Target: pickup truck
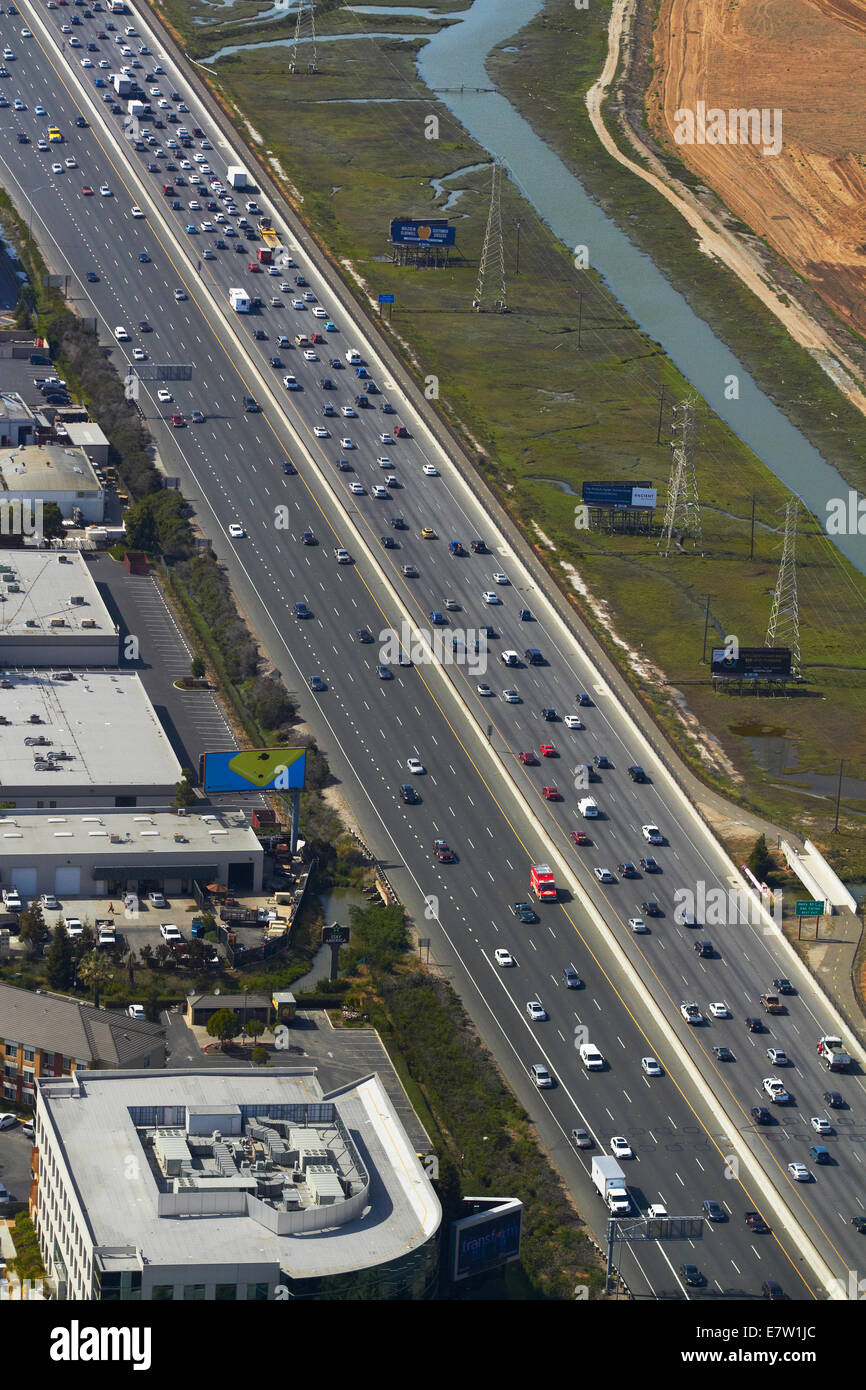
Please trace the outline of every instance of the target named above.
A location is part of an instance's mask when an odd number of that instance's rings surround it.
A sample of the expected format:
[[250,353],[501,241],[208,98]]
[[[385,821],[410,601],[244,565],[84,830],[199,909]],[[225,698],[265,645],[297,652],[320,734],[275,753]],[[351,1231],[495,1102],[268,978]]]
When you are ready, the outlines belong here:
[[784,1013],[784,1006],[777,995],[772,993],[763,993],[760,998],[760,1002],[767,1013],[776,1014]]
[[819,1039],[817,1046],[818,1054],[829,1070],[834,1071],[848,1070],[852,1060],[843,1047],[841,1039],[835,1036],[826,1035]]

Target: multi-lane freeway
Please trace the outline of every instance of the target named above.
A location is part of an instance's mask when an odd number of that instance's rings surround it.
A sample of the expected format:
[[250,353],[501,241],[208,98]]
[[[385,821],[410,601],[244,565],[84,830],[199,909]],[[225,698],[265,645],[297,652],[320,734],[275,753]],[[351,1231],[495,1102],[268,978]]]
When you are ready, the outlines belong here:
[[[846,1283],[861,1246],[852,1218],[866,1213],[864,1087],[856,1048],[853,1072],[830,1076],[816,1054],[818,1037],[843,1025],[764,914],[726,907],[712,926],[698,895],[741,886],[739,876],[525,567],[518,550],[496,533],[481,490],[466,485],[365,335],[359,315],[296,228],[281,239],[292,260],[272,276],[247,269],[259,247],[238,225],[250,198],[285,231],[285,213],[259,192],[225,198],[227,165],[244,164],[145,17],[27,4],[0,19],[0,40],[14,52],[1,79],[2,180],[32,224],[53,270],[70,274],[71,297],[97,321],[122,373],[138,348],[147,364],[191,365],[190,381],[141,381],[139,398],[168,473],[178,475],[269,655],[300,704],[369,842],[522,1100],[599,1240],[605,1239],[606,1213],[588,1178],[591,1154],[608,1153],[612,1136],[627,1136],[635,1156],[623,1164],[636,1214],[659,1202],[673,1215],[701,1215],[704,1200],[717,1199],[727,1220],[704,1221],[700,1237],[628,1244],[620,1253],[622,1272],[636,1297],[753,1297],[773,1278],[794,1298],[823,1297],[828,1274]],[[131,131],[94,83],[133,63],[141,85],[158,89],[155,117]],[[510,906],[529,899],[529,864],[549,861],[561,885],[558,905],[536,904],[538,921],[522,924]],[[794,983],[782,1015],[764,1015],[758,998],[781,975]],[[356,347],[377,390],[364,410],[354,401],[364,383],[345,360]],[[232,314],[227,297],[233,285],[261,298],[263,307],[249,316]],[[600,1073],[583,1068],[576,1045],[588,1036],[606,1058]],[[788,1106],[771,1105],[762,1080],[779,1075],[792,1095]],[[278,339],[322,334],[314,362]],[[419,631],[430,633],[433,660],[410,648],[411,666],[396,660]],[[684,893],[696,894],[697,931],[674,915]],[[557,1084],[536,1091],[528,1071],[545,1064]],[[186,149],[169,146],[181,126],[205,132]],[[587,788],[582,768],[599,754],[610,762]],[[756,1236],[743,1217],[760,1209],[773,1231]],[[706,1285],[686,1286],[680,1263],[697,1263]],[[577,1150],[569,1136],[576,1125],[589,1130],[595,1147]],[[591,793],[601,818],[584,822],[576,804]],[[63,143],[37,147],[50,125],[62,129]],[[432,846],[446,839],[456,862],[439,862]],[[680,1011],[695,1002],[705,1021],[692,1027]],[[804,1161],[813,1180],[798,1183],[787,1169]],[[816,1166],[808,1151],[825,1144],[832,1162]],[[567,989],[563,969],[573,964],[583,988]],[[809,1121],[827,1115],[833,1132],[821,1137]],[[829,1110],[823,1094],[840,1091],[846,1107]],[[644,825],[658,825],[665,843],[649,844]],[[517,963],[501,969],[493,952],[506,948]],[[658,1058],[663,1075],[647,1075],[640,1060]],[[767,1048],[784,1049],[789,1065],[771,1063]],[[529,1001],[540,1001],[548,1019],[532,1021]],[[750,1032],[744,1019],[762,1014],[764,1032]],[[756,1122],[750,1111],[764,1104],[773,1122]],[[539,648],[546,664],[527,664],[529,647]],[[506,668],[500,654],[514,650],[521,664]],[[419,794],[413,805],[400,796],[406,782]],[[660,871],[645,872],[638,862],[651,854]],[[628,776],[634,763],[646,769],[646,783]],[[711,957],[695,950],[696,938],[712,942]],[[338,564],[335,548],[347,547],[353,563]],[[662,915],[650,917],[640,904],[652,899]],[[730,1017],[713,1017],[715,1002],[726,1003]],[[638,868],[632,879],[617,868],[629,860]],[[171,181],[179,209],[161,191]],[[591,843],[571,842],[580,827]],[[554,782],[561,799],[543,797]]]

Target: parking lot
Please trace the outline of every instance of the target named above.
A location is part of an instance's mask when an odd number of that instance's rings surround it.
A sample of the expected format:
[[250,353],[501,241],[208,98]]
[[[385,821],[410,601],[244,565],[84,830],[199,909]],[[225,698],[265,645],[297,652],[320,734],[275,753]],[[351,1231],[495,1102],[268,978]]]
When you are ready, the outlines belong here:
[[[17,1123],[13,1128],[0,1130],[0,1179],[6,1187],[11,1201],[27,1201],[29,1192],[30,1178],[30,1160],[32,1149],[32,1141],[23,1132],[21,1123]],[[0,1111],[4,1105],[0,1100]],[[0,1205],[0,1216],[4,1208]]]

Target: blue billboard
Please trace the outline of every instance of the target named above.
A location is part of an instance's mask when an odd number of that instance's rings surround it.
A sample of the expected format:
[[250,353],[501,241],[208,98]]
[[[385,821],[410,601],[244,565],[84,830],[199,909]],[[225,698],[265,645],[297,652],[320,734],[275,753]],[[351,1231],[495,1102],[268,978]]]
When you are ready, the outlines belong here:
[[445,220],[426,220],[393,219],[390,224],[390,237],[392,244],[427,245],[441,247],[446,247],[455,245],[456,228]]
[[625,482],[593,482],[582,483],[582,500],[587,506],[609,508],[626,508],[649,509],[657,506],[657,491],[650,482],[633,483]]
[[268,748],[236,751],[210,752],[201,755],[200,781],[205,793],[224,792],[243,792],[271,790],[279,791],[304,790],[306,749]]
[[519,1259],[522,1222],[523,1204],[517,1199],[488,1199],[464,1198],[464,1205],[480,1207],[474,1214],[455,1221],[452,1226],[452,1279],[457,1280],[488,1272],[510,1261]]

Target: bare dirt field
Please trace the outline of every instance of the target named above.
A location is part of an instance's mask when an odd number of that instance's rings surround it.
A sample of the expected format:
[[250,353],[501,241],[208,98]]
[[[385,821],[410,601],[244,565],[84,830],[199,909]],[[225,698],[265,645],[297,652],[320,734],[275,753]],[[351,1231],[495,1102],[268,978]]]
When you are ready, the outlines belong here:
[[[718,193],[727,206],[785,257],[851,329],[866,332],[866,0],[661,0],[654,36],[654,77],[647,94],[647,115],[652,134]],[[695,109],[700,101],[708,108],[781,110],[782,138],[780,154],[764,156],[760,144],[676,144],[676,110]]]

